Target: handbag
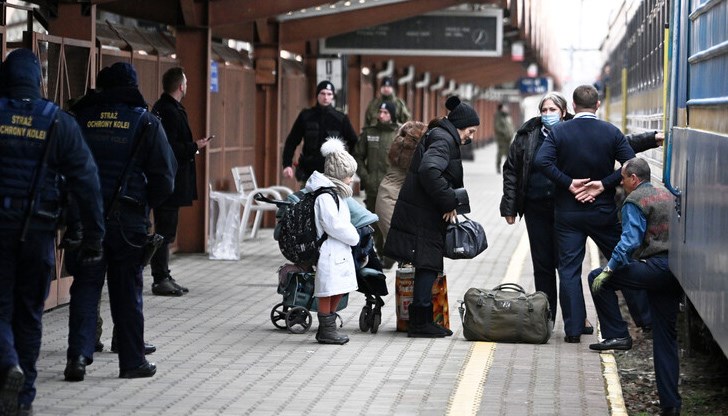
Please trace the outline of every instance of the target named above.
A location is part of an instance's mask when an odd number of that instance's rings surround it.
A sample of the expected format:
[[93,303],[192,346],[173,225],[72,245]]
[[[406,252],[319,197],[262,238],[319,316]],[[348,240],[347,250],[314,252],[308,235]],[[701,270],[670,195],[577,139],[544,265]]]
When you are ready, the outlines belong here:
[[445,237],[445,257],[453,259],[472,259],[485,250],[488,246],[485,232],[481,224],[468,218],[467,216],[463,215],[466,219],[463,221],[458,221],[456,217],[456,223],[451,223],[447,225]]
[[466,339],[473,341],[503,342],[540,344],[548,342],[552,333],[553,325],[550,319],[550,312],[548,300],[546,294],[539,291],[528,295],[520,285],[510,283],[505,283],[497,286],[491,290],[471,288],[467,291],[458,308],[463,326],[463,333]]

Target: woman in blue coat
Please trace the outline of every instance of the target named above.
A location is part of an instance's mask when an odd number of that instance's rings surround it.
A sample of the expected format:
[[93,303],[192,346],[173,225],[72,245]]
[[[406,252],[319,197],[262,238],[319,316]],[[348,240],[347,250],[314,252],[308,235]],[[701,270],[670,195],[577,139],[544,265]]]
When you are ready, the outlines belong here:
[[447,99],[446,106],[450,112],[447,117],[431,122],[427,132],[418,144],[397,201],[392,218],[390,230],[384,248],[385,255],[400,261],[413,264],[416,268],[414,280],[413,300],[409,307],[409,317],[408,336],[434,338],[452,335],[451,331],[434,324],[431,298],[432,288],[438,274],[443,271],[444,239],[447,223],[455,221],[459,203],[455,190],[463,187],[463,171],[460,146],[470,143],[480,121],[478,115],[471,106],[454,96]]

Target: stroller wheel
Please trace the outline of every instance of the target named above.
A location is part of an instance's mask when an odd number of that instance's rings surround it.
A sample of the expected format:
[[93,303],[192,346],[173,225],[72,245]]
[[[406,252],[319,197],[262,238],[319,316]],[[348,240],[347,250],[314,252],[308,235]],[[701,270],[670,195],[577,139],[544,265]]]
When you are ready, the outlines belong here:
[[310,313],[307,309],[303,307],[297,306],[290,309],[286,315],[285,321],[289,332],[297,334],[301,334],[306,332],[311,326],[312,321],[312,317]]
[[288,311],[288,307],[282,303],[278,303],[280,304],[275,305],[271,311],[270,317],[273,324],[276,328],[283,329],[287,327],[285,323],[286,317]]
[[374,310],[372,313],[371,333],[374,334],[378,332],[378,327],[380,326],[381,322],[381,312],[378,310]]
[[368,331],[370,327],[369,318],[370,320],[370,314],[371,310],[368,306],[364,306],[360,314],[359,321],[359,326],[361,331],[364,332]]

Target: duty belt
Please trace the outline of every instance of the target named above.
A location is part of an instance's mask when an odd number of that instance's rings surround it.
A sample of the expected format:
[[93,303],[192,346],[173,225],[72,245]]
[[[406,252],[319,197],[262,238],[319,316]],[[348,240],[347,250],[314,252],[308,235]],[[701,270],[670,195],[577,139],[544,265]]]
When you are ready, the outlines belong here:
[[12,209],[13,210],[22,210],[27,208],[27,198],[21,198],[6,196],[0,196],[0,204],[2,207],[2,209],[8,210]]

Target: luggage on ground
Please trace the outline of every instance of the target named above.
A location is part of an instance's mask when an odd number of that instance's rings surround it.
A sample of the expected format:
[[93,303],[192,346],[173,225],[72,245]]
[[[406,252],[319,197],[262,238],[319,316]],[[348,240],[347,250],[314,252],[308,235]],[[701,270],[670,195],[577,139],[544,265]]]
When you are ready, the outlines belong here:
[[465,338],[472,341],[483,341],[539,344],[548,342],[551,335],[552,329],[548,299],[545,293],[538,291],[528,295],[521,286],[511,283],[506,283],[489,290],[485,289],[471,288],[467,291],[459,308]]
[[[408,309],[413,297],[414,277],[415,268],[411,266],[397,268],[396,274],[395,287],[397,325],[397,331],[402,332],[407,332],[409,318]],[[440,274],[434,283],[432,292],[433,318],[434,323],[443,327],[449,329],[449,307],[447,295],[447,284],[445,274]]]

